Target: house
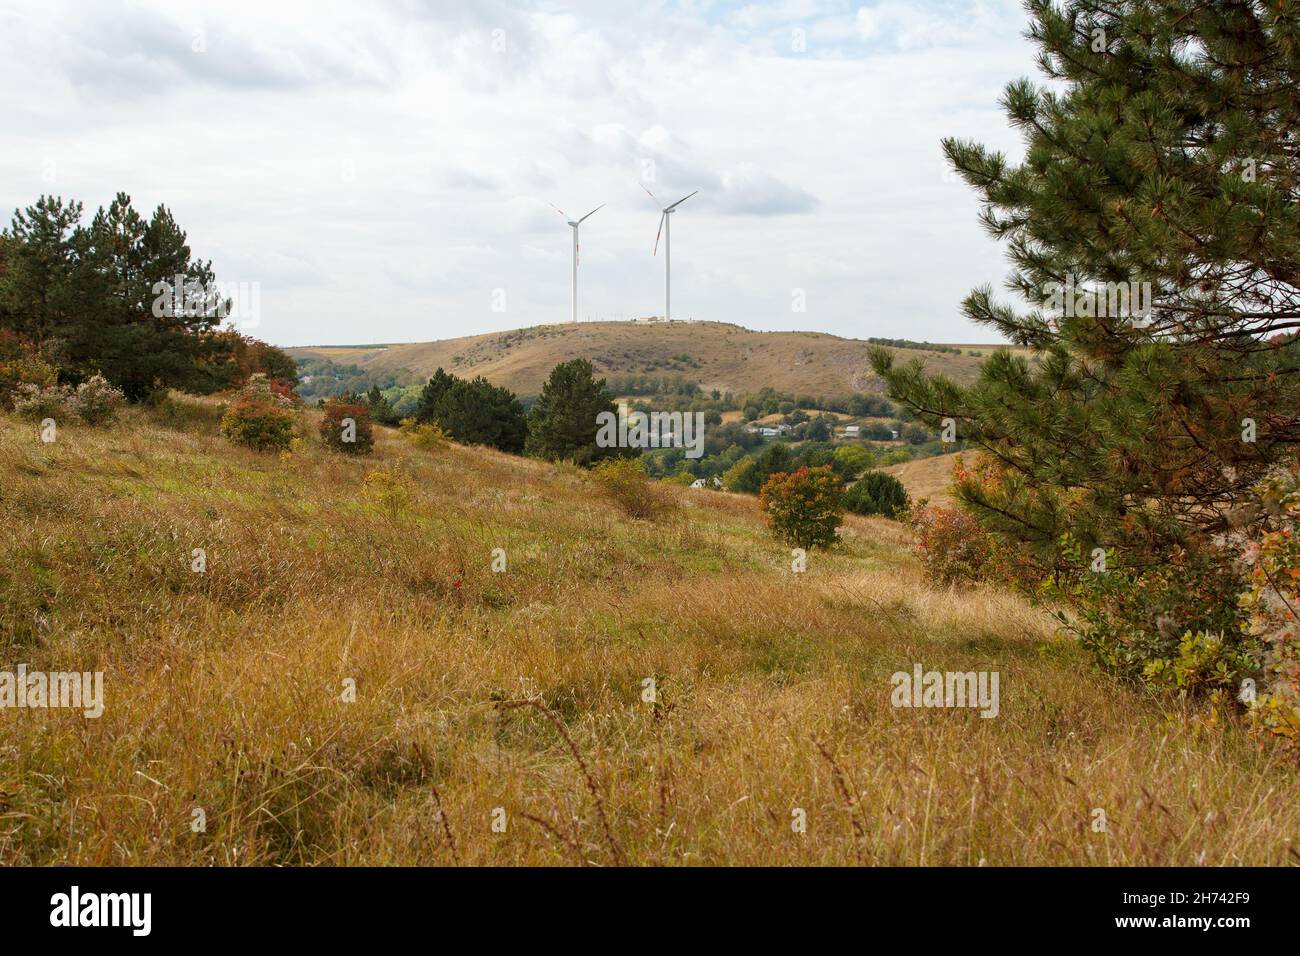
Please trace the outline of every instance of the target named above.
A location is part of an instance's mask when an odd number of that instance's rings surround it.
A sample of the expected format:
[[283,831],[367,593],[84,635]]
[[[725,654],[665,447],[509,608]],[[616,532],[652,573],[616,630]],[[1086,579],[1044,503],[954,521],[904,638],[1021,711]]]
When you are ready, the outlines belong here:
[[779,428],[778,428],[764,426],[759,429],[759,434],[763,437],[775,437],[781,434]]
[[710,478],[698,478],[691,483],[690,487],[702,489],[707,488],[720,489],[722,486],[721,480],[715,476]]
[[842,428],[841,436],[846,439],[857,439],[860,435],[860,426],[856,425],[847,425]]

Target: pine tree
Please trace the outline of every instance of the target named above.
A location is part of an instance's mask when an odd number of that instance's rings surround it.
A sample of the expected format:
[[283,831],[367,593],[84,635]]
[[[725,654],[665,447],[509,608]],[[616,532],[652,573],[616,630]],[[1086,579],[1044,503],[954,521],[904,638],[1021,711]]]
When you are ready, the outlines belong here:
[[602,460],[615,457],[634,457],[638,452],[626,449],[598,447],[596,438],[599,427],[598,416],[605,412],[616,414],[613,397],[608,390],[604,379],[596,380],[590,362],[585,359],[575,359],[556,366],[552,371],[528,417],[528,440],[525,449],[527,454],[549,460],[571,460],[582,466],[588,466]]
[[[173,387],[202,392],[222,387],[230,382],[227,366],[234,355],[230,337],[215,334],[222,320],[211,284],[212,264],[193,258],[184,233],[163,205],[147,221],[133,208],[129,197],[119,193],[107,209],[100,207],[89,226],[80,225],[82,204],[44,196],[24,211],[17,211],[5,235],[6,265],[0,277],[0,324],[32,340],[61,363],[63,375],[75,383],[99,372],[136,401],[158,388]],[[159,283],[173,285],[178,274],[205,296],[194,308],[157,309]]]
[[1248,491],[1275,463],[1293,458],[1300,433],[1300,98],[1300,12],[1290,3],[1164,0],[1032,0],[1029,36],[1039,47],[1038,66],[1055,85],[1042,89],[1023,79],[1008,86],[1002,102],[1011,123],[1024,133],[1028,150],[1020,165],[977,144],[949,139],[942,144],[952,166],[982,196],[984,227],[1006,243],[1013,269],[1006,286],[1035,305],[1025,312],[995,301],[990,287],[975,290],[964,302],[965,314],[1024,348],[998,351],[985,361],[977,384],[964,388],[943,377],[927,377],[918,361],[899,366],[882,349],[873,352],[872,363],[898,399],[936,430],[950,424],[993,459],[999,480],[967,480],[959,497],[995,532],[1032,544],[1046,561],[1061,561],[1060,544],[1066,531],[1088,546],[1115,547],[1126,562],[1158,562],[1173,549],[1194,548],[1230,526],[1241,526]]
[[527,434],[527,425],[523,407],[512,391],[493,385],[480,375],[471,381],[458,379],[442,394],[434,408],[431,419],[459,443],[485,445],[507,452],[517,454],[523,451]]
[[434,421],[435,410],[442,396],[460,379],[444,371],[443,367],[439,367],[423,388],[418,399],[415,416],[420,423],[430,423]]

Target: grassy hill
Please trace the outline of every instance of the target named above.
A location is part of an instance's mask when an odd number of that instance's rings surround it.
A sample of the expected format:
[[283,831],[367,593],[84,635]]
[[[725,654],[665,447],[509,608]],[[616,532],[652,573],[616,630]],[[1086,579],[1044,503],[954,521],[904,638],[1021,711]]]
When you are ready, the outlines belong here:
[[[577,357],[587,357],[601,376],[640,374],[683,377],[697,382],[706,390],[751,394],[768,385],[785,393],[829,396],[879,391],[879,383],[867,362],[868,342],[813,332],[758,332],[719,322],[670,323],[603,322],[551,325],[424,343],[360,347],[306,347],[287,350],[294,356],[325,358],[375,371],[408,370],[425,379],[439,366],[465,378],[481,375],[524,396],[536,395],[555,364]],[[922,358],[932,372],[943,372],[962,382],[972,380],[982,359],[971,354],[895,349],[902,359]]]
[[924,498],[937,505],[950,505],[953,499],[949,492],[955,455],[947,454],[918,459],[880,469],[895,476],[904,486],[913,501]]
[[[105,713],[95,720],[67,710],[0,710],[0,864],[981,864],[1284,864],[1300,826],[1296,767],[1282,767],[1254,746],[1233,716],[1115,684],[1054,633],[1047,615],[998,590],[939,590],[926,584],[897,524],[851,517],[835,552],[813,554],[803,575],[764,530],[753,498],[667,487],[677,510],[657,522],[632,520],[598,494],[586,473],[470,448],[418,451],[382,429],[373,458],[332,456],[310,434],[294,454],[259,456],[218,439],[213,405],[183,402],[155,410],[133,409],[112,428],[61,427],[54,445],[38,441],[36,426],[0,415],[0,643],[6,669],[104,671]],[[967,709],[894,709],[889,676],[919,663],[936,670],[998,670],[1001,713],[988,720]],[[206,572],[191,571],[195,548],[207,552]],[[495,548],[508,556],[504,573],[491,570]],[[1098,807],[1107,815],[1105,833],[1091,828]],[[500,807],[507,829],[491,828]],[[791,830],[803,810],[807,832]],[[657,700],[642,699],[652,677]]]

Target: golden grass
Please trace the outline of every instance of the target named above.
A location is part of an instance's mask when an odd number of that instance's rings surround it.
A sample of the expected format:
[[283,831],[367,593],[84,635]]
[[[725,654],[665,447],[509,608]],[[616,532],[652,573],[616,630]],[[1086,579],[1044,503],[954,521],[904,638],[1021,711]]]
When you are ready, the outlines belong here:
[[[673,488],[674,516],[654,523],[626,518],[581,472],[460,446],[423,453],[380,428],[375,456],[357,461],[330,454],[313,442],[287,459],[232,449],[215,436],[213,417],[198,405],[167,427],[139,408],[111,429],[63,428],[55,445],[40,444],[34,426],[0,417],[0,638],[5,668],[105,671],[106,713],[96,721],[68,711],[0,710],[0,863],[157,864],[1281,864],[1297,860],[1290,841],[1300,829],[1297,770],[1249,741],[1235,717],[1114,684],[1054,632],[1043,613],[998,590],[940,591],[925,584],[896,523],[850,518],[839,550],[813,554],[803,575],[763,530],[753,498]],[[1002,713],[891,708],[889,675],[918,663],[936,670],[999,670]],[[406,475],[407,498],[376,500],[364,480],[374,470]],[[207,573],[190,571],[192,548],[207,550]],[[493,548],[506,549],[508,571],[492,573]],[[1093,808],[1106,811],[1107,831],[1092,831]],[[206,814],[206,833],[190,828],[196,807]],[[806,812],[806,833],[791,830],[796,808]],[[642,700],[645,679],[655,679],[655,701]],[[347,679],[355,681],[356,702],[341,699]],[[505,833],[492,829],[495,810],[504,809]]]
[[[806,331],[760,332],[721,322],[676,322],[670,323],[594,322],[543,326],[422,343],[395,344],[381,348],[337,347],[307,347],[287,350],[294,356],[330,359],[378,371],[405,369],[427,378],[439,366],[465,378],[480,375],[525,397],[538,394],[554,366],[578,356],[591,360],[599,376],[642,375],[683,378],[699,382],[704,389],[751,395],[768,386],[789,394],[827,396],[878,391],[879,381],[868,363],[869,342]],[[982,359],[962,354],[891,348],[900,363],[921,359],[931,374],[947,374],[960,382],[973,382]],[[687,354],[698,364],[687,365],[674,361],[675,356]]]
[[[952,470],[957,454],[947,454],[909,461],[879,469],[896,477],[905,487],[911,500],[927,499],[933,505],[951,506],[954,501],[950,491],[952,480]],[[968,459],[973,457],[973,453],[969,453]]]

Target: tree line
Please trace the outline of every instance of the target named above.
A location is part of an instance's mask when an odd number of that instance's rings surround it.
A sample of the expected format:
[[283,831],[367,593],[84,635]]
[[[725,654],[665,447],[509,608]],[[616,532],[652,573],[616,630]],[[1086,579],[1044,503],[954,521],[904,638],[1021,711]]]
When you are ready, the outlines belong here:
[[83,203],[45,195],[24,210],[15,210],[10,226],[0,233],[0,331],[7,332],[8,361],[38,361],[56,369],[60,382],[75,386],[99,374],[135,402],[171,387],[203,395],[239,385],[257,371],[275,379],[296,380],[296,364],[282,351],[222,325],[232,306],[217,285],[211,263],[193,255],[185,233],[165,206],[159,205],[147,219],[133,207],[130,197],[120,192],[106,208],[100,206],[88,223],[83,222]]

